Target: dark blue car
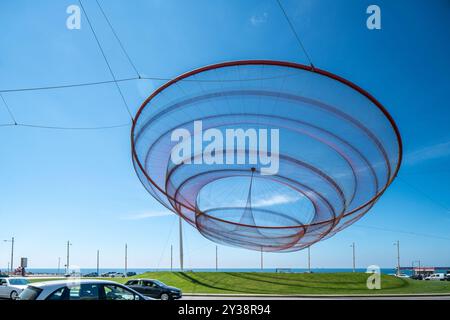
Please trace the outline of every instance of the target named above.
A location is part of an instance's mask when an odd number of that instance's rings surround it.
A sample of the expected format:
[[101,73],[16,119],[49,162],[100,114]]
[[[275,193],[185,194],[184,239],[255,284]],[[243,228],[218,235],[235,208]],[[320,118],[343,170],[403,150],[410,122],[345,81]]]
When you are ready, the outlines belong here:
[[173,287],[167,285],[158,280],[152,279],[133,279],[126,282],[125,285],[142,294],[145,296],[163,300],[168,300],[179,299],[182,297],[182,293],[180,289]]

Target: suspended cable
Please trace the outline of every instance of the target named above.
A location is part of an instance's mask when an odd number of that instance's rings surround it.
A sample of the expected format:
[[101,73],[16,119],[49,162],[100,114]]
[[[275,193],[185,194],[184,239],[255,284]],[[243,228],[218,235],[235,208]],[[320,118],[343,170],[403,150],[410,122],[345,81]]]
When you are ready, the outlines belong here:
[[312,69],[314,69],[314,66],[311,58],[307,52],[298,34],[295,29],[286,12],[283,6],[282,5],[280,0],[277,0],[277,2],[281,10],[295,37],[300,46],[308,61]]
[[[135,77],[111,80],[92,82],[79,83],[64,85],[45,86],[35,87],[22,88],[6,89],[0,89],[0,93],[7,93],[20,92],[33,91],[46,90],[61,89],[77,87],[92,86],[106,84],[111,84],[117,82],[124,82],[138,80],[170,81],[173,78],[155,77],[144,77]],[[222,83],[231,82],[244,82],[248,81],[269,80],[288,77],[291,76],[295,76],[294,74],[290,75],[282,75],[270,77],[253,78],[238,80],[240,79],[225,79],[221,80],[207,79],[183,79],[182,82],[224,82]]]
[[114,125],[108,126],[104,126],[82,127],[76,127],[56,126],[52,126],[33,124],[20,123],[12,124],[0,124],[0,127],[22,127],[37,128],[41,129],[60,130],[87,130],[85,131],[94,130],[103,130],[119,128],[127,127],[131,126],[132,122],[125,124]]
[[[164,245],[163,250],[158,261],[157,268],[158,269],[159,269],[161,262],[164,256],[165,252],[166,249],[170,238],[172,234],[173,228],[174,230],[175,223],[177,220],[178,219],[173,219],[170,229],[170,230]],[[179,217],[174,214],[173,217]]]
[[140,78],[134,77],[133,78],[129,78],[113,80],[101,81],[93,82],[89,82],[74,84],[63,85],[51,86],[31,87],[27,88],[7,89],[0,90],[0,94],[1,93],[24,92],[29,91],[48,90],[55,89],[60,89],[76,87],[91,86],[105,84],[110,84],[116,82],[122,82],[134,80],[138,80]]
[[118,128],[127,127],[131,126],[131,121],[130,123],[114,125],[106,126],[86,127],[75,127],[55,126],[51,126],[41,125],[29,124],[19,123],[15,126],[22,127],[39,128],[43,129],[62,130],[101,130]]
[[139,78],[140,78],[140,74],[132,60],[126,50],[122,42],[118,36],[115,30],[105,12],[100,4],[98,0],[96,0],[96,2],[101,12],[108,24],[111,30],[115,37],[121,48],[135,72],[138,77]]
[[389,232],[406,234],[418,236],[423,237],[433,238],[445,240],[450,240],[450,238],[442,236],[436,235],[426,234],[413,232],[397,230],[379,227],[373,226],[359,225],[355,225],[355,227],[370,229],[384,231]]
[[77,127],[55,126],[51,126],[35,124],[23,123],[17,121],[11,109],[2,94],[0,92],[0,97],[14,123],[12,124],[0,124],[0,127],[8,127],[13,126],[20,127],[39,128],[43,129],[64,130],[99,130],[119,128],[124,127],[129,127],[132,123],[130,122],[123,124],[105,126],[83,127]]
[[[415,172],[408,172],[407,174],[408,176],[413,175],[426,175],[435,174],[450,173],[450,171],[447,167],[446,169],[442,169],[428,170],[423,170]],[[403,171],[403,174],[405,174],[405,171]]]
[[444,204],[430,196],[425,192],[419,188],[413,185],[404,179],[400,177],[399,178],[400,182],[401,181],[417,192],[421,194],[429,200],[434,203],[438,206],[445,210],[448,213],[450,213],[450,208],[448,207]]
[[6,109],[9,114],[9,115],[13,121],[13,124],[16,125],[17,125],[17,123],[16,119],[11,110],[8,104],[1,93],[0,92],[0,97],[3,102],[3,105],[4,103]]
[[86,19],[94,37],[101,53],[107,66],[110,73],[113,79],[117,89],[123,101],[127,111],[132,121],[133,121],[133,116],[127,103],[120,87],[117,81],[113,71],[104,51],[97,36],[93,27],[91,23],[88,15],[83,5],[81,0],[79,0],[80,5],[86,17]]

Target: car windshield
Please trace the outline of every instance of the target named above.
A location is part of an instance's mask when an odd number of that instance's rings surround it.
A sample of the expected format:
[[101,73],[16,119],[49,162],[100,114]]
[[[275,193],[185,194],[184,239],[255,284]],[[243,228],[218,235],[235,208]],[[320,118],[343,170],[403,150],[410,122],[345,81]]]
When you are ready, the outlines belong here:
[[9,281],[11,285],[26,285],[30,282],[28,280],[24,279],[10,279]]
[[19,299],[22,300],[35,300],[42,290],[42,289],[30,286],[29,286],[19,295]]
[[152,280],[153,282],[159,286],[163,287],[167,287],[167,285],[160,281],[156,280]]

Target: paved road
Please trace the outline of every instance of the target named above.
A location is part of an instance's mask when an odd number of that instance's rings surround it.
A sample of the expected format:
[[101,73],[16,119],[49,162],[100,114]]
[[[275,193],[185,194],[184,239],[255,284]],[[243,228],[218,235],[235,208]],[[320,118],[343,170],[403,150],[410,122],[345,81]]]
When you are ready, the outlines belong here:
[[422,296],[369,296],[347,297],[321,297],[295,296],[230,296],[225,296],[217,295],[213,296],[209,295],[208,296],[192,295],[184,295],[182,300],[450,300],[450,295]]
[[[222,300],[226,301],[251,300],[309,300],[450,300],[450,296],[413,296],[391,297],[282,297],[278,296],[274,297],[267,297],[241,296],[184,296],[181,300]],[[8,300],[10,299],[0,298],[0,300]]]

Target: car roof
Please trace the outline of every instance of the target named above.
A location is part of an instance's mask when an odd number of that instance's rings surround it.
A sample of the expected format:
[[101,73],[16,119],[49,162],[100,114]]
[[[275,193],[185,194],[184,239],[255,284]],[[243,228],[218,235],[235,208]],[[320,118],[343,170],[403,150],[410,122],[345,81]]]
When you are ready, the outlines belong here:
[[134,279],[130,279],[126,282],[131,281],[138,281],[145,280],[150,281],[154,281],[157,279],[142,278],[132,278]]
[[31,283],[29,284],[31,285],[40,288],[50,286],[59,286],[64,285],[75,286],[79,284],[115,284],[115,285],[119,284],[119,283],[112,281],[105,280],[89,279],[65,279],[63,280],[54,280]]

